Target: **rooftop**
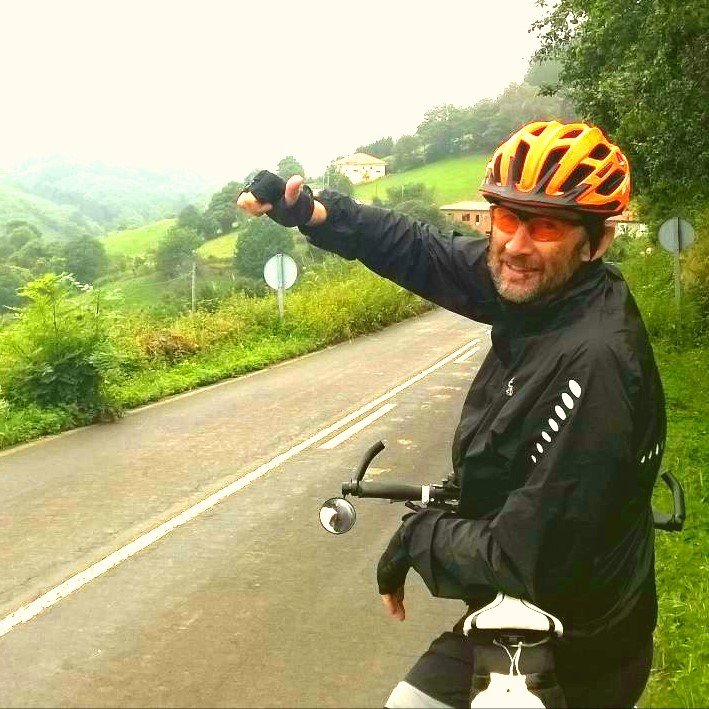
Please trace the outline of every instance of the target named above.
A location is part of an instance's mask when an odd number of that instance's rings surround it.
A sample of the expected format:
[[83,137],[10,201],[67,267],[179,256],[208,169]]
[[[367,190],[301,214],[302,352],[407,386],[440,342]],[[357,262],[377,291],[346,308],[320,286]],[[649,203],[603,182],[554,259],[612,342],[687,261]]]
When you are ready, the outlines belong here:
[[341,165],[386,165],[385,161],[367,154],[365,153],[356,153],[350,156],[342,158],[336,161],[336,164]]
[[441,210],[460,211],[487,211],[491,205],[486,201],[463,201],[461,202],[444,205],[440,207]]

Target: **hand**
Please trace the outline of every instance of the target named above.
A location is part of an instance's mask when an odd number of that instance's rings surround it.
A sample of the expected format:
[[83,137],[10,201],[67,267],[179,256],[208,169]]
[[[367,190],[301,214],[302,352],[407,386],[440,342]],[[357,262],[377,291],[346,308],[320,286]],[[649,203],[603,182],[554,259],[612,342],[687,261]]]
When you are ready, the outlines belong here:
[[393,593],[385,594],[381,595],[385,608],[389,616],[400,621],[404,621],[406,616],[404,602],[404,587],[403,585]]
[[[239,196],[236,203],[237,206],[252,216],[260,216],[268,213],[273,210],[273,203],[268,201],[261,201],[249,191],[243,191]],[[303,188],[304,178],[298,175],[294,175],[287,181],[283,195],[284,206],[287,208],[293,207],[299,199]],[[314,199],[312,216],[307,222],[306,226],[316,226],[323,223],[327,217],[327,211],[323,204]]]
[[403,603],[405,578],[411,566],[411,561],[409,557],[404,539],[404,524],[394,534],[387,548],[380,558],[377,568],[377,579],[378,589],[387,610],[391,616],[403,621],[405,617],[405,611]]

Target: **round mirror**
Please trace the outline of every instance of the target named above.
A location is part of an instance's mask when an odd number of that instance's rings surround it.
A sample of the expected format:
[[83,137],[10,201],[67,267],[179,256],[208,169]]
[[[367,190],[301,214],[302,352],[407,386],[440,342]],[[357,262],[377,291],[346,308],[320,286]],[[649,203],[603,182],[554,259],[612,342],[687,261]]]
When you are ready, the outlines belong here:
[[320,522],[324,529],[333,534],[342,534],[349,531],[355,525],[356,515],[355,509],[351,503],[343,498],[331,498],[324,503],[320,510]]

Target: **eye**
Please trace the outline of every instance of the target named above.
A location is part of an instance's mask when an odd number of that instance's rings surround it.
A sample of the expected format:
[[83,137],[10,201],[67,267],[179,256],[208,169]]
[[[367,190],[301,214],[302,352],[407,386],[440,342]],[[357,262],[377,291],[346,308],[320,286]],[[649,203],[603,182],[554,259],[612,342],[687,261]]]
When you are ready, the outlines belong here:
[[496,209],[493,214],[493,219],[494,225],[502,231],[508,234],[511,234],[515,232],[519,226],[519,219],[513,212],[503,209]]
[[539,218],[535,218],[529,222],[530,231],[532,238],[538,241],[556,241],[563,238],[564,232],[563,226],[557,221],[553,219]]

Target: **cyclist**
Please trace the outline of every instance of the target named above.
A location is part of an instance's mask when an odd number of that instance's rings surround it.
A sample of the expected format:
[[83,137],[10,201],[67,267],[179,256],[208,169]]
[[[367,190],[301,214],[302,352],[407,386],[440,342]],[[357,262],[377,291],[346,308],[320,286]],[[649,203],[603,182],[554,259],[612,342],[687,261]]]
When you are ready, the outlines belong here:
[[[627,157],[596,127],[587,124],[536,121],[522,127],[499,146],[489,162],[481,191],[492,207],[490,240],[445,233],[397,212],[358,203],[344,195],[325,190],[314,197],[297,175],[284,184],[275,176],[262,171],[237,201],[250,214],[267,213],[279,223],[298,226],[314,245],[361,262],[379,274],[449,310],[492,325],[492,346],[467,395],[452,447],[453,472],[462,489],[458,515],[428,509],[406,517],[381,558],[377,572],[379,590],[390,616],[405,620],[404,581],[410,567],[420,574],[433,596],[462,599],[475,609],[490,601],[497,591],[527,599],[563,620],[565,632],[555,651],[556,671],[569,706],[633,706],[649,677],[656,612],[651,495],[664,447],[666,426],[663,390],[648,337],[632,295],[618,270],[601,260],[614,236],[605,219],[621,212],[630,200],[630,175]],[[392,693],[386,706],[467,706],[474,662],[460,624],[437,639]]]

